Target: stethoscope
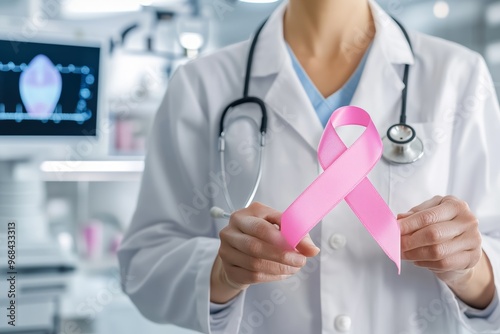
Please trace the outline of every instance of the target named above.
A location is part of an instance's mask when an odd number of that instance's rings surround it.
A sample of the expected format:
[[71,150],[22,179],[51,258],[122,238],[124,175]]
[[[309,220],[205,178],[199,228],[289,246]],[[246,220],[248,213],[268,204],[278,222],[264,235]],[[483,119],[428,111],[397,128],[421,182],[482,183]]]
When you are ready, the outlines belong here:
[[[394,164],[410,164],[420,159],[424,154],[424,147],[422,142],[416,135],[415,129],[406,123],[407,96],[408,86],[409,64],[405,64],[403,78],[404,87],[402,91],[402,99],[399,123],[390,126],[384,138],[382,138],[383,146],[383,158],[388,162]],[[411,41],[406,30],[400,22],[393,18],[393,19],[400,28],[406,39],[412,53],[414,56],[414,53]]]
[[[246,200],[244,207],[248,207],[254,199],[262,177],[263,154],[266,142],[267,120],[267,111],[264,101],[258,97],[248,95],[249,86],[251,71],[255,48],[260,34],[266,22],[264,22],[257,30],[250,46],[246,68],[243,97],[230,103],[223,111],[220,122],[218,148],[220,159],[223,188],[223,194],[230,210],[232,213],[235,209],[230,196],[227,184],[225,162],[225,119],[228,112],[235,107],[245,104],[256,104],[260,109],[262,117],[260,127],[260,143],[258,151],[258,170],[254,185]],[[406,111],[409,69],[410,65],[405,63],[403,78],[404,87],[402,93],[402,102],[399,123],[390,126],[385,137],[382,139],[383,145],[383,158],[388,162],[394,164],[409,164],[414,162],[421,158],[424,153],[424,149],[422,141],[417,137],[415,129],[406,123]],[[211,208],[211,215],[216,218],[228,218],[229,214],[217,207]],[[413,48],[409,37],[406,30],[401,23],[394,19],[403,33],[407,41],[413,55],[414,53]]]

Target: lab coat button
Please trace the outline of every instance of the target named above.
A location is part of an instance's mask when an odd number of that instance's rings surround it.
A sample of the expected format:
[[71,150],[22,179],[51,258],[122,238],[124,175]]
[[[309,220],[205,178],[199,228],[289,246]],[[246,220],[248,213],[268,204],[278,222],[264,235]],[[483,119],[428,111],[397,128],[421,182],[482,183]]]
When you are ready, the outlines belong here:
[[329,243],[332,248],[336,250],[344,248],[346,244],[346,238],[344,235],[335,233],[335,234],[332,235],[329,240]]
[[347,332],[350,330],[351,326],[351,319],[349,316],[345,315],[338,315],[335,319],[335,327],[337,331],[342,332]]

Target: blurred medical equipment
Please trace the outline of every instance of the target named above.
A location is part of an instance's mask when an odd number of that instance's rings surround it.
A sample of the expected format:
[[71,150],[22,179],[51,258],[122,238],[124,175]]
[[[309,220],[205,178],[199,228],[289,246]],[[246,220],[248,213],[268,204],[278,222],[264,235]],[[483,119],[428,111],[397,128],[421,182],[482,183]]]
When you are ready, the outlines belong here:
[[[66,292],[69,280],[76,268],[76,258],[70,253],[71,241],[66,233],[60,241],[50,236],[48,222],[45,212],[46,189],[38,170],[38,158],[57,157],[58,154],[68,156],[68,144],[82,145],[84,138],[86,143],[95,139],[98,117],[100,110],[99,88],[101,61],[101,46],[98,41],[81,41],[76,44],[70,39],[55,39],[41,33],[35,38],[25,39],[22,35],[0,36],[0,125],[1,142],[0,147],[0,218],[5,224],[0,232],[1,244],[6,244],[6,222],[16,222],[16,305],[18,317],[15,330],[5,322],[0,323],[0,333],[32,332],[41,333],[58,333],[59,301],[62,294]],[[8,273],[7,261],[1,261],[0,268],[3,273]],[[8,302],[6,294],[0,297],[0,303]],[[64,250],[60,245],[61,240],[67,246]],[[11,36],[19,36],[18,41]]]
[[[76,267],[76,259],[67,252],[61,251],[58,244],[50,240],[42,209],[44,201],[44,187],[42,181],[16,181],[12,174],[5,173],[0,176],[0,219],[3,223],[0,233],[0,244],[7,245],[7,222],[15,223],[16,249],[14,269],[7,267],[8,262],[2,258],[0,263],[1,281],[0,286],[3,291],[10,291],[4,284],[11,284],[6,280],[11,277],[10,273],[14,272],[15,280],[17,321],[15,327],[9,326],[6,320],[0,323],[0,333],[57,333],[59,320],[58,315],[59,299],[66,290],[71,276]],[[7,292],[0,296],[0,303],[6,306],[9,301]]]
[[62,40],[47,44],[44,40],[34,41],[15,40],[7,39],[0,39],[0,79],[3,84],[0,93],[0,135],[19,136],[27,135],[46,136],[95,136],[98,111],[98,90],[100,62],[100,48],[98,44],[82,45],[66,45]]
[[[167,10],[154,7],[146,9],[152,13],[152,18],[149,27],[137,22],[125,27],[118,38],[112,38],[110,41],[110,53],[120,46],[125,53],[139,55],[154,55],[172,61],[186,58],[195,58],[206,44],[208,37],[209,23],[207,18],[199,14],[199,9],[195,8],[189,13]],[[161,48],[158,42],[158,36],[161,27],[166,28],[173,28],[178,44],[170,47],[166,50]],[[147,30],[140,32],[144,40],[142,49],[134,49],[127,46],[127,40],[129,36],[140,30]],[[165,38],[165,32],[163,29],[160,41]],[[177,45],[181,46],[182,52],[176,50]]]

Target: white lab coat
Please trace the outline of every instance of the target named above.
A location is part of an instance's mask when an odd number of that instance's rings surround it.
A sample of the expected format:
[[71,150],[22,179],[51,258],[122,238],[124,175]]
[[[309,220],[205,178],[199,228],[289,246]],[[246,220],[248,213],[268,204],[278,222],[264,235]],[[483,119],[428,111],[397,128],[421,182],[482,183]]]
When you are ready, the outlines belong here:
[[[350,327],[350,333],[412,334],[417,333],[500,333],[500,306],[486,320],[465,316],[465,306],[428,270],[404,262],[400,275],[345,203],[339,205],[310,234],[322,251],[316,258],[310,259],[300,273],[285,281],[251,286],[218,314],[210,316],[209,287],[210,271],[219,246],[218,233],[228,222],[210,218],[209,210],[213,204],[227,209],[219,179],[220,169],[217,147],[218,127],[222,110],[230,102],[241,97],[249,42],[242,42],[191,62],[177,70],[155,119],[137,210],[118,254],[124,275],[124,289],[144,316],[156,322],[173,324],[206,333],[336,333]],[[500,282],[500,179],[500,110],[489,73],[481,56],[458,45],[418,33],[410,33],[415,53],[414,58],[400,29],[378,5],[371,2],[377,32],[352,104],[368,110],[382,136],[390,125],[396,123],[400,114],[403,63],[411,63],[408,97],[408,120],[424,143],[427,153],[418,163],[396,166],[380,161],[369,175],[371,181],[395,213],[404,212],[435,195],[451,194],[467,201],[479,220],[483,236],[483,247],[493,265],[497,287]],[[256,200],[283,211],[319,173],[316,150],[323,129],[292,67],[283,37],[282,24],[285,3],[271,16],[258,41],[251,78],[250,94],[264,99],[269,115],[269,131],[262,178]],[[233,200],[241,205],[253,183],[256,160],[256,126],[242,117],[233,116],[228,134],[228,162],[229,186]],[[238,113],[254,119],[255,108],[245,107]],[[356,44],[345,47],[345,52],[357,52]],[[349,142],[353,135],[348,133],[343,137]]]

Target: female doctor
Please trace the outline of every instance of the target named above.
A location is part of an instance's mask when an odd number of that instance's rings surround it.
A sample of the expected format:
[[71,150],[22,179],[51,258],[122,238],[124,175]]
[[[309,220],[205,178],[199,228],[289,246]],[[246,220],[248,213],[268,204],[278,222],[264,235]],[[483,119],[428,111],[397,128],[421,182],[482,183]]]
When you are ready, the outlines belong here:
[[[219,124],[224,106],[241,97],[251,40],[225,48],[177,69],[154,123],[139,200],[134,218],[119,252],[124,290],[146,318],[159,323],[170,323],[205,333],[493,333],[500,333],[500,308],[496,291],[500,283],[500,155],[500,110],[486,64],[478,54],[452,43],[417,33],[410,33],[407,40],[401,27],[372,0],[289,0],[275,11],[264,26],[256,42],[249,82],[249,94],[262,99],[268,111],[268,140],[262,163],[262,179],[253,204],[240,210],[255,178],[257,161],[258,107],[245,105],[231,111],[226,123],[226,173],[229,191],[236,208],[228,220],[211,218],[210,207],[218,206],[230,211],[223,194],[218,147]],[[407,123],[413,127],[426,153],[415,163],[398,165],[381,160],[368,177],[397,216],[401,229],[402,272],[400,276],[345,203],[339,205],[291,252],[278,247],[280,214],[319,174],[316,151],[323,129],[332,111],[345,104],[360,106],[369,113],[381,135],[400,118],[405,64],[411,69],[407,81]],[[343,137],[347,143],[356,136],[347,131]]]

